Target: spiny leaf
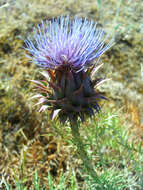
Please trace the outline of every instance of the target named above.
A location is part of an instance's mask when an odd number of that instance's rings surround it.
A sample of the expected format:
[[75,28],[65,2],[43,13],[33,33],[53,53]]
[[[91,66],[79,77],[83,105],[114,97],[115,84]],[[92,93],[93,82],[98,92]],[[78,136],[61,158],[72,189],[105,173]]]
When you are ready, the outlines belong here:
[[61,110],[62,109],[56,109],[58,110],[54,110],[52,114],[52,120],[54,120],[57,115],[58,115]]

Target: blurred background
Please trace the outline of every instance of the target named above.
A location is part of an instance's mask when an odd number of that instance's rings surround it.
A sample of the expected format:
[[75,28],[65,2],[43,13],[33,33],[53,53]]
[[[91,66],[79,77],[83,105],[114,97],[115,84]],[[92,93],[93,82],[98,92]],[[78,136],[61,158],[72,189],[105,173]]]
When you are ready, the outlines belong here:
[[[23,162],[23,156],[26,151],[28,165],[26,172],[26,176],[32,177],[34,169],[40,170],[39,175],[43,176],[47,168],[51,171],[52,175],[56,175],[62,169],[63,171],[72,164],[78,165],[79,160],[74,160],[70,154],[71,149],[58,137],[52,135],[45,138],[44,134],[56,134],[55,130],[52,126],[53,124],[49,122],[44,114],[38,113],[38,107],[33,107],[34,103],[29,98],[34,94],[33,85],[29,80],[40,78],[39,70],[34,64],[30,63],[25,56],[26,52],[23,48],[25,39],[32,38],[35,26],[43,20],[51,19],[53,17],[64,15],[70,15],[72,19],[76,15],[83,18],[86,17],[90,20],[97,22],[102,26],[109,35],[109,39],[115,37],[115,44],[102,57],[100,62],[105,64],[97,75],[113,79],[106,83],[99,90],[104,93],[109,100],[103,104],[103,109],[109,108],[120,113],[120,117],[123,121],[136,134],[135,139],[143,139],[143,127],[143,1],[141,0],[80,0],[0,0],[0,178],[3,176],[11,183],[13,176],[17,175],[21,179],[24,173],[19,171]],[[52,161],[50,167],[46,161],[55,159],[56,156],[56,161]],[[29,185],[33,182],[28,181]],[[46,158],[45,154],[49,155]],[[47,144],[48,146],[45,151]]]

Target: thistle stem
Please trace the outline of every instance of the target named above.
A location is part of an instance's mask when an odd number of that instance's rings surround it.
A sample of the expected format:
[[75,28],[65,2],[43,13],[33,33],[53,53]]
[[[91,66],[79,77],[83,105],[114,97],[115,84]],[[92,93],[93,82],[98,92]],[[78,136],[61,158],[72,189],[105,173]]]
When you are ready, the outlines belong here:
[[81,159],[82,160],[85,167],[90,176],[92,177],[94,181],[101,185],[103,183],[101,183],[97,174],[95,170],[94,171],[92,164],[91,166],[91,161],[86,151],[85,152],[84,144],[81,137],[79,132],[79,128],[78,123],[74,122],[71,122],[71,129],[74,142],[77,147],[79,155]]

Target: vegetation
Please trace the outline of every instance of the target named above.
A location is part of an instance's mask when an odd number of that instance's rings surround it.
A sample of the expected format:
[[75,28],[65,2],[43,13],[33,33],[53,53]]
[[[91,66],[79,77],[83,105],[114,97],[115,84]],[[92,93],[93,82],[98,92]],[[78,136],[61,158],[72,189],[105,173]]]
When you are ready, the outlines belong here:
[[[4,145],[4,151],[3,153],[7,159],[3,160],[9,162],[9,168],[7,168],[7,164],[3,165],[3,170],[7,170],[8,176],[2,175],[1,185],[7,189],[33,189],[37,190],[50,189],[48,190],[59,189],[59,190],[66,189],[70,190],[79,189],[100,189],[100,184],[95,183],[86,173],[85,169],[81,162],[77,157],[75,148],[72,143],[71,132],[69,126],[62,126],[57,122],[53,122],[47,119],[47,126],[37,128],[28,131],[30,138],[26,134],[26,129],[28,126],[15,132],[15,137],[17,141],[17,147],[18,151],[9,152]],[[93,163],[102,183],[107,190],[118,190],[143,189],[143,184],[142,175],[143,171],[142,167],[143,161],[143,155],[142,140],[136,139],[131,129],[124,124],[122,119],[120,119],[121,113],[112,113],[107,109],[92,119],[90,119],[84,123],[80,129],[80,131],[85,143],[85,147],[93,161]]]
[[[65,127],[57,122],[53,122],[44,114],[38,113],[38,108],[33,106],[34,103],[29,99],[34,95],[33,88],[33,84],[28,80],[35,79],[40,79],[39,69],[29,63],[25,56],[25,52],[22,48],[25,39],[32,34],[32,28],[43,19],[48,19],[54,16],[66,14],[73,16],[76,14],[83,17],[87,17],[105,25],[109,32],[114,28],[112,32],[116,32],[116,46],[103,57],[104,67],[98,75],[103,76],[112,77],[112,81],[105,86],[102,90],[110,100],[105,103],[102,107],[102,111],[93,118],[87,120],[81,125],[80,132],[84,141],[85,147],[89,154],[96,171],[100,177],[100,181],[104,186],[105,190],[143,190],[143,167],[142,124],[141,120],[142,106],[142,95],[143,91],[140,64],[142,61],[143,44],[142,37],[142,18],[140,14],[142,11],[142,2],[139,0],[133,3],[133,1],[118,1],[118,6],[115,1],[98,0],[96,5],[95,0],[87,1],[58,1],[55,7],[55,0],[42,0],[38,1],[34,0],[20,0],[18,1],[8,1],[5,7],[3,1],[0,2],[0,73],[0,177],[0,189],[5,190],[55,190],[100,190],[100,184],[96,183],[87,174],[82,162],[78,157],[76,148],[72,142],[71,131],[68,122]],[[113,27],[110,24],[112,21]]]

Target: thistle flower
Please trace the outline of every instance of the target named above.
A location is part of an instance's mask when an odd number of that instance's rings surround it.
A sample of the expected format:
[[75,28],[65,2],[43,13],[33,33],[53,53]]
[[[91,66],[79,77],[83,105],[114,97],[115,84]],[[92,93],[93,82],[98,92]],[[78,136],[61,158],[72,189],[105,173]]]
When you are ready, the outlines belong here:
[[97,27],[97,25],[93,21],[89,21],[86,19],[78,19],[76,16],[72,21],[68,16],[54,19],[44,22],[42,21],[35,31],[34,37],[35,43],[28,39],[25,42],[27,49],[30,54],[29,58],[39,66],[45,69],[45,71],[41,73],[45,76],[45,80],[39,81],[33,81],[36,85],[39,93],[33,97],[39,99],[38,104],[42,104],[40,111],[44,111],[47,109],[51,110],[51,115],[53,119],[57,114],[63,123],[67,120],[74,121],[79,118],[84,121],[85,116],[93,116],[95,112],[99,112],[100,108],[99,103],[99,99],[107,99],[98,92],[94,90],[99,85],[106,80],[97,78],[91,80],[95,73],[102,65],[98,66],[94,60],[98,60],[105,51],[111,47],[113,40],[112,40],[105,46],[105,42],[107,38],[103,29]]

